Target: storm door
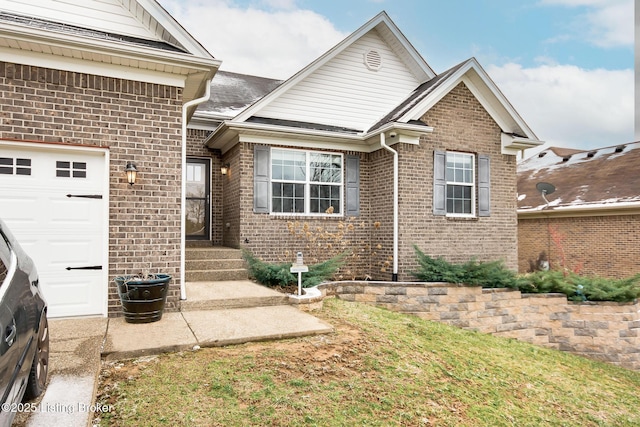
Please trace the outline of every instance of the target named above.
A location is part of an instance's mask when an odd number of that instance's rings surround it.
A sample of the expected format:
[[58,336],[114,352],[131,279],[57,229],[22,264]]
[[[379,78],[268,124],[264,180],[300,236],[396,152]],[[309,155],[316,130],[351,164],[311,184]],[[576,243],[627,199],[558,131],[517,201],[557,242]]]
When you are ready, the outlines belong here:
[[199,239],[210,240],[210,214],[211,210],[210,203],[210,160],[206,159],[189,158],[187,161],[186,186],[186,239]]

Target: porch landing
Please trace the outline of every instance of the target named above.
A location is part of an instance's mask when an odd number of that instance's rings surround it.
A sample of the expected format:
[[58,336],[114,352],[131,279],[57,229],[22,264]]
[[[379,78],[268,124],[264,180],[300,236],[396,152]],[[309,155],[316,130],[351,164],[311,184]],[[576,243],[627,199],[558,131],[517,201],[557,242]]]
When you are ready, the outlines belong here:
[[102,358],[106,360],[117,360],[177,351],[191,350],[198,347],[215,347],[257,341],[291,338],[332,332],[333,328],[325,322],[286,303],[288,297],[247,280],[207,282],[187,282],[186,286],[188,299],[182,302],[181,311],[165,313],[160,321],[146,324],[127,324],[123,318],[109,318],[106,337],[102,351]]

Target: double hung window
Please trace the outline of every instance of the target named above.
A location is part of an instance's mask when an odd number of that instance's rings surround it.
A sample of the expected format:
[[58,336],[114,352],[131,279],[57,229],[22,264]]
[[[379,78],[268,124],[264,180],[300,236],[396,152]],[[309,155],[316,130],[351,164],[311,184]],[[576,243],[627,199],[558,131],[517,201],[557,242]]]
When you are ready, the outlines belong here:
[[434,156],[433,214],[437,216],[458,217],[488,217],[491,213],[491,197],[490,156],[485,154],[476,154],[457,152],[446,152],[435,150]]
[[343,159],[342,154],[272,148],[271,153],[271,213],[301,214],[341,214],[342,210],[343,190]]
[[465,153],[447,152],[446,155],[446,213],[452,215],[475,215],[475,170],[474,166],[475,162],[474,155]]

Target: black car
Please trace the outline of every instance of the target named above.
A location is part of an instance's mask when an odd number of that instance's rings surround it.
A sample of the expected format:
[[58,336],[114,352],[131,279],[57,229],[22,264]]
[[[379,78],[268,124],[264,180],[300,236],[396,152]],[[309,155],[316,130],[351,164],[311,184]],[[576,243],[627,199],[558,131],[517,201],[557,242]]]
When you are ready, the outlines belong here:
[[49,334],[47,318],[47,306],[40,287],[37,271],[31,258],[25,253],[11,233],[5,223],[0,218],[0,398],[0,426],[9,425],[15,416],[21,409],[23,399],[33,399],[42,393],[46,385],[48,369],[49,347]]

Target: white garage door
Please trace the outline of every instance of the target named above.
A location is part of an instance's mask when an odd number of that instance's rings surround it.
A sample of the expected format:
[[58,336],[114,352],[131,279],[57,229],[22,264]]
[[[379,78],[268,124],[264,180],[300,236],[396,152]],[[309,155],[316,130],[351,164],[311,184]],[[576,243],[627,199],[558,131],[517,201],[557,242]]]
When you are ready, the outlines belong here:
[[107,267],[105,207],[107,202],[108,177],[106,173],[107,155],[105,150],[82,149],[41,144],[18,145],[0,141],[0,215],[7,223],[25,250],[34,260],[39,273],[43,291],[49,305],[49,317],[92,315],[106,315],[107,282]]

